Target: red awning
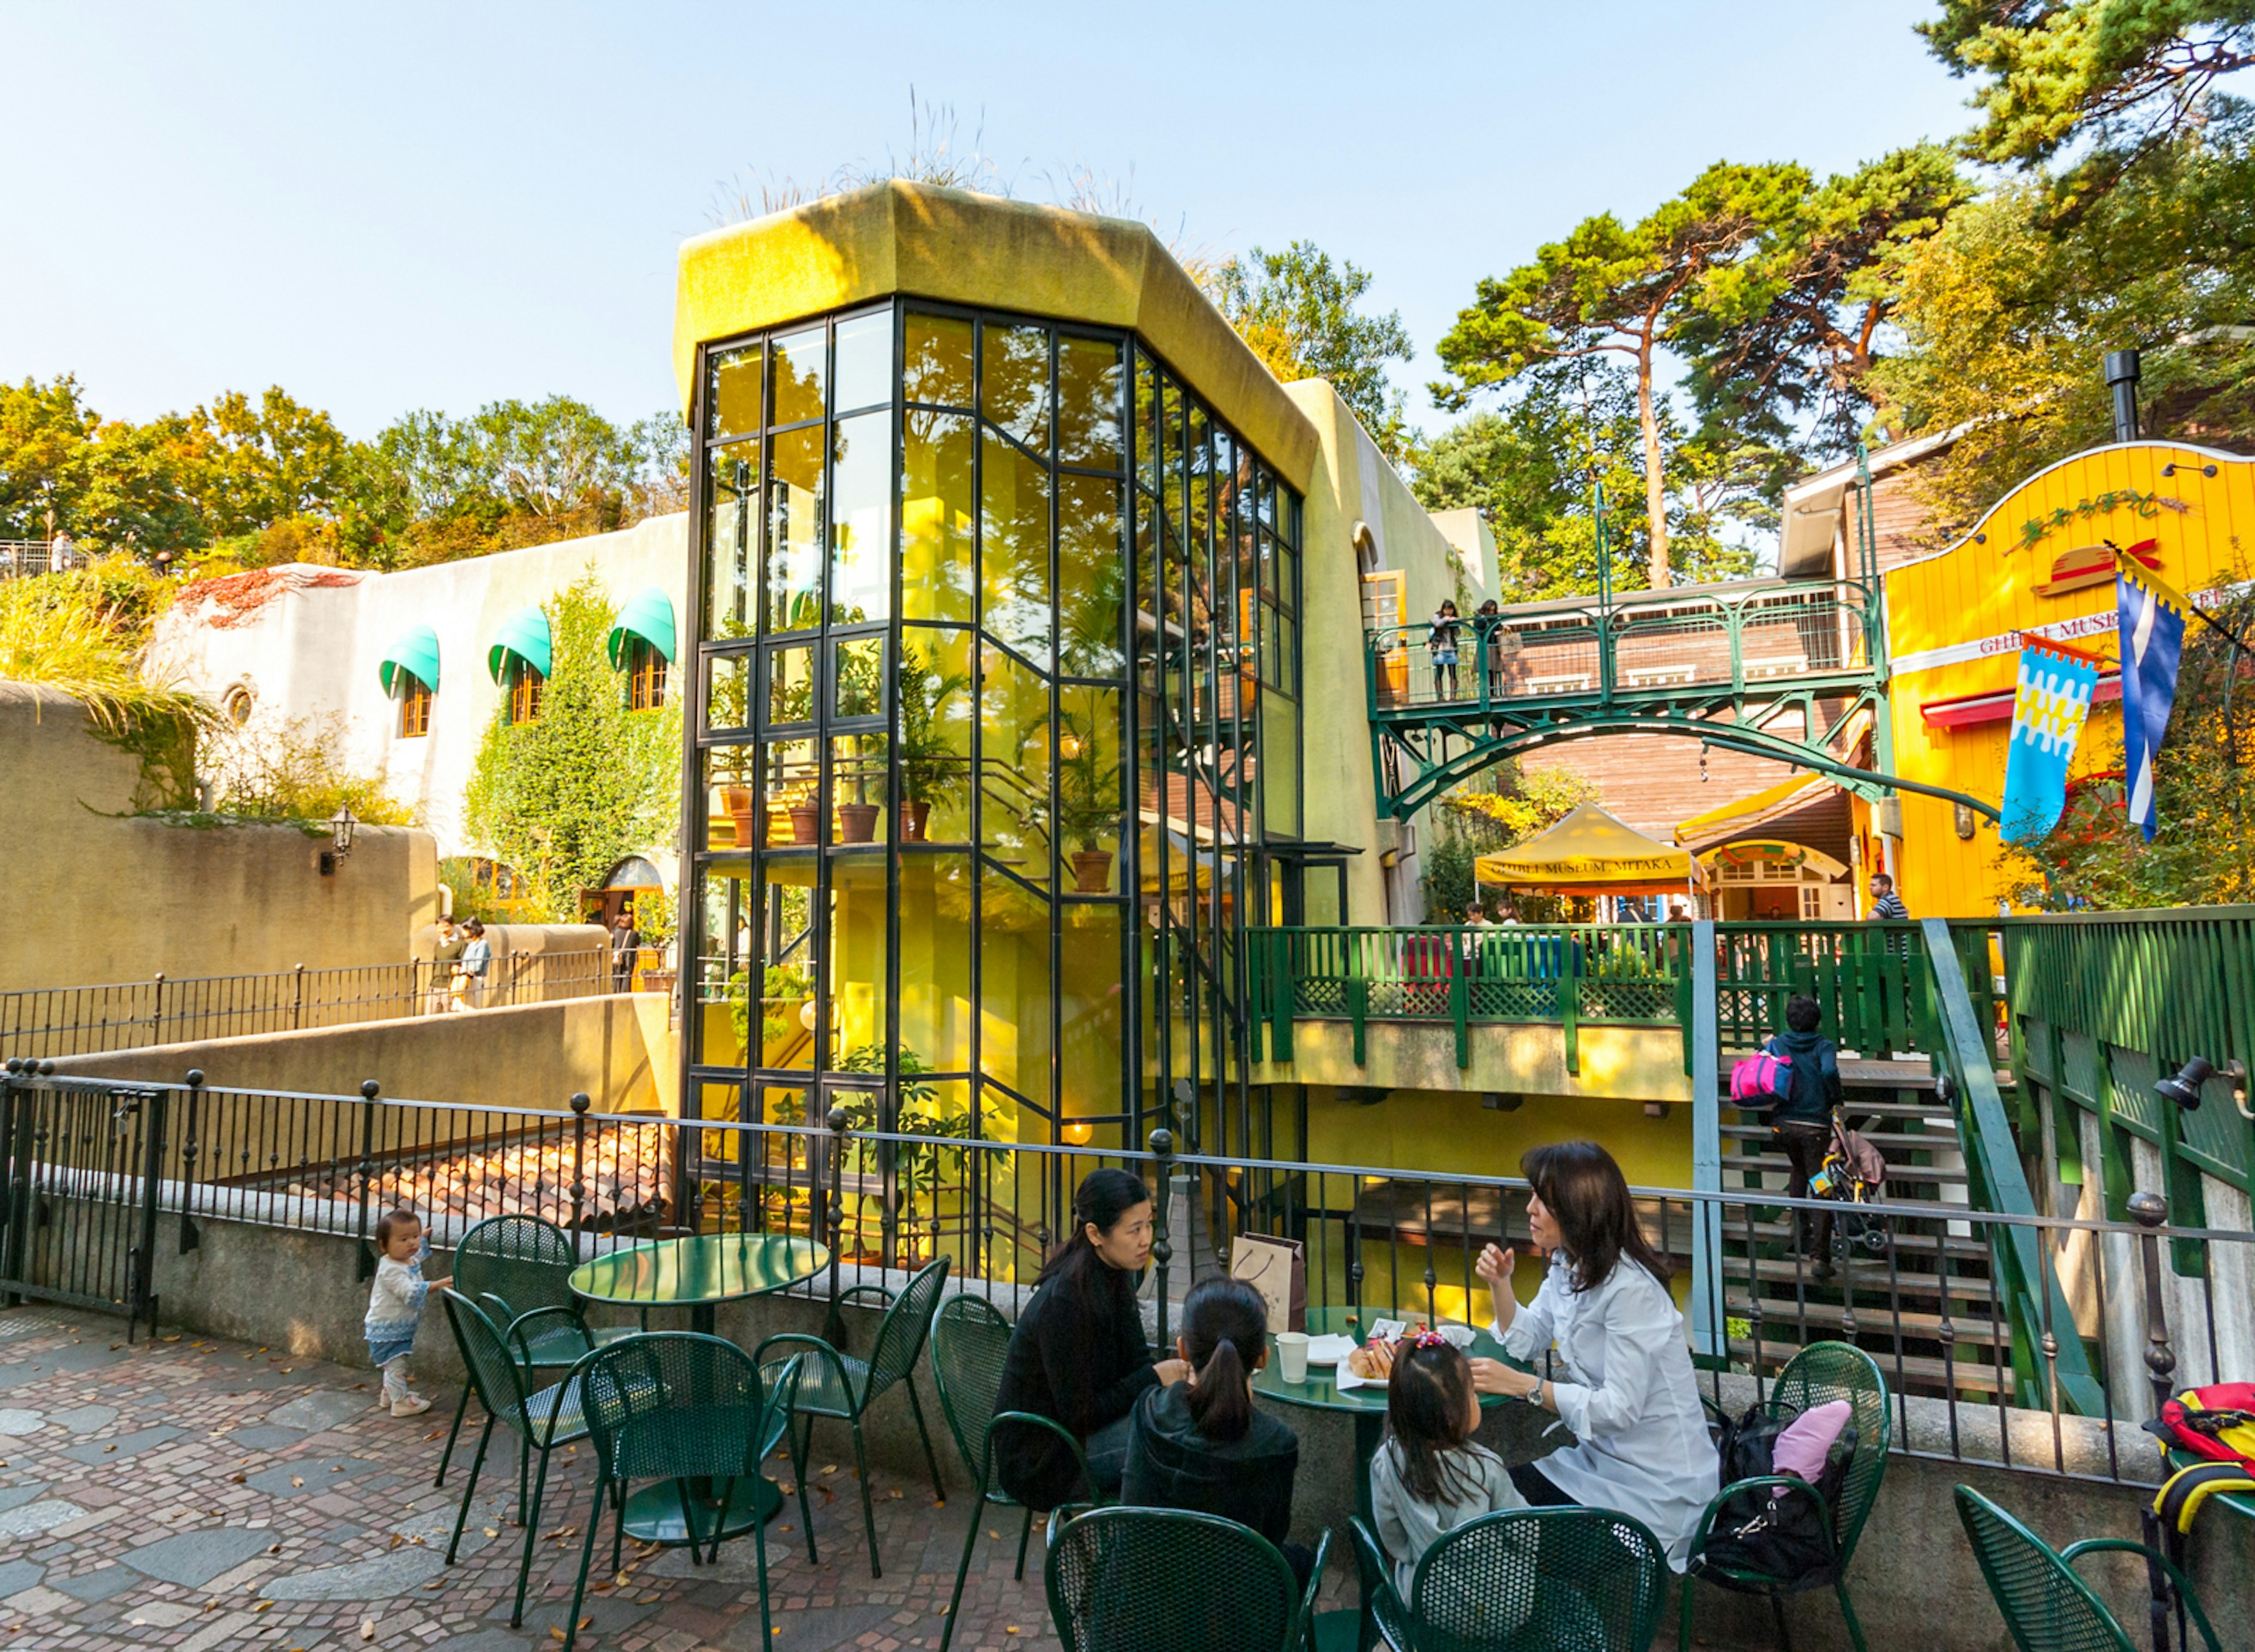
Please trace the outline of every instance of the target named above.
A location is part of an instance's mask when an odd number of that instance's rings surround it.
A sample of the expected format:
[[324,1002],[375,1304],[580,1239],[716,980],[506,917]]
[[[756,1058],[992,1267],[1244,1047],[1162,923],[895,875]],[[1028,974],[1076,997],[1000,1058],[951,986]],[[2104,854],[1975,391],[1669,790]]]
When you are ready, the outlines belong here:
[[[1922,719],[1928,726],[1952,728],[2011,721],[2016,691],[2007,689],[1925,702],[1920,707]],[[2122,693],[2118,671],[2100,676],[2094,691],[2092,705],[2119,701]]]

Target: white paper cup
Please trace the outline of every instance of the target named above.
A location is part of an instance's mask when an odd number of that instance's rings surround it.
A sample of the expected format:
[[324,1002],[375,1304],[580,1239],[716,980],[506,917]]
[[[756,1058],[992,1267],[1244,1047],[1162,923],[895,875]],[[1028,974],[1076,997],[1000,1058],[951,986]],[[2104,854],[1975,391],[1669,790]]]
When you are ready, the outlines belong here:
[[1286,1332],[1276,1334],[1275,1339],[1281,1379],[1286,1383],[1301,1384],[1307,1380],[1309,1336],[1304,1333]]

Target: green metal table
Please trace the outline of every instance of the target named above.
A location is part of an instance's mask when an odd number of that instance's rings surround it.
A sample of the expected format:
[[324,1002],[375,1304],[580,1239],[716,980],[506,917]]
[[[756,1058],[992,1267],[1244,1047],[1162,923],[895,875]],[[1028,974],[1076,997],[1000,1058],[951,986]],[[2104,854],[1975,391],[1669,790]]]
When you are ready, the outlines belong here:
[[[655,1241],[603,1255],[575,1269],[568,1282],[574,1294],[590,1302],[646,1311],[654,1307],[687,1307],[693,1332],[714,1334],[717,1304],[784,1290],[812,1277],[830,1263],[828,1249],[809,1240],[783,1235],[715,1234]],[[783,1508],[783,1494],[763,1473],[740,1482],[727,1507],[722,1508],[710,1483],[692,1482],[687,1505],[674,1485],[661,1481],[629,1496],[624,1514],[625,1531],[638,1541],[676,1546],[713,1541],[715,1520],[724,1539],[756,1529]]]
[[[1335,1381],[1338,1367],[1310,1365],[1304,1382],[1284,1382],[1270,1336],[1271,1359],[1254,1377],[1254,1392],[1280,1403],[1352,1414],[1354,1430],[1357,1509],[1366,1525],[1374,1527],[1370,1489],[1370,1465],[1383,1435],[1389,1389],[1381,1383],[1341,1390]],[[1338,1652],[1371,1646],[1375,1634],[1375,1623],[1363,1612],[1340,1611],[1318,1614],[1317,1624],[1318,1652]],[[1415,1317],[1376,1309],[1309,1308],[1305,1328],[1310,1336],[1335,1333],[1351,1334],[1359,1346],[1366,1338],[1366,1326],[1379,1318]],[[1531,1365],[1508,1356],[1485,1327],[1478,1328],[1466,1356],[1495,1360],[1529,1372]],[[1511,1402],[1507,1395],[1482,1395],[1483,1409],[1493,1409]]]

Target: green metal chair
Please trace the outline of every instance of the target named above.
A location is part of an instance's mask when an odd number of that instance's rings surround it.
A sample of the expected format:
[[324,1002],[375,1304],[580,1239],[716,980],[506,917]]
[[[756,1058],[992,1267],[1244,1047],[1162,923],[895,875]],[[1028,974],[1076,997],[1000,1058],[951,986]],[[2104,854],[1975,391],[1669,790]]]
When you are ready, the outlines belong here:
[[[544,1315],[561,1315],[563,1309],[540,1309],[519,1317],[505,1334],[475,1303],[450,1289],[441,1292],[443,1304],[473,1386],[487,1415],[445,1561],[453,1564],[477,1481],[497,1421],[519,1438],[518,1517],[526,1535],[510,1627],[519,1627],[550,1457],[555,1448],[587,1438],[589,1432],[581,1407],[581,1366],[577,1364],[563,1381],[537,1391],[527,1392],[525,1357],[537,1328],[527,1324]],[[527,1500],[526,1480],[531,1454],[538,1453],[539,1468]]]
[[1665,1550],[1646,1526],[1626,1515],[1584,1507],[1506,1510],[1477,1519],[1444,1535],[1417,1564],[1409,1602],[1402,1601],[1394,1585],[1394,1565],[1359,1516],[1352,1522],[1366,1606],[1387,1640],[1399,1652],[1647,1652],[1658,1632],[1669,1576]]
[[1954,1493],[1959,1516],[1992,1594],[2017,1646],[2024,1652],[2139,1652],[2128,1632],[2073,1568],[2080,1557],[2095,1552],[2134,1552],[2164,1571],[2210,1652],[2220,1652],[2220,1642],[2188,1580],[2162,1555],[2143,1544],[2123,1539],[2088,1539],[2055,1552],[2024,1523],[1970,1487],[1960,1484]]
[[[928,1335],[949,1269],[949,1258],[939,1257],[915,1274],[896,1295],[877,1285],[858,1286],[839,1295],[840,1305],[860,1296],[874,1296],[889,1304],[867,1363],[844,1354],[823,1339],[806,1333],[781,1332],[762,1341],[753,1356],[763,1368],[770,1364],[770,1351],[804,1350],[794,1410],[806,1420],[806,1441],[811,1445],[813,1418],[825,1416],[847,1423],[851,1428],[873,1578],[882,1577],[864,1446],[862,1420],[871,1405],[896,1385],[905,1388],[930,1467],[936,1497],[945,1498],[944,1486],[913,1381],[912,1371]],[[810,1559],[813,1557],[813,1539],[809,1529]]]
[[1046,1569],[1047,1594],[1053,1620],[1067,1652],[1295,1652],[1311,1647],[1314,1607],[1329,1548],[1328,1531],[1318,1544],[1309,1584],[1301,1591],[1283,1555],[1259,1534],[1240,1524],[1203,1513],[1143,1508],[1106,1508],[1081,1515],[1064,1525],[1053,1537]]
[[[631,1327],[609,1326],[589,1330],[567,1282],[579,1260],[573,1240],[557,1225],[527,1213],[490,1218],[469,1228],[454,1252],[453,1288],[481,1307],[505,1332],[523,1315],[547,1310],[562,1310],[564,1314],[540,1321],[528,1340],[523,1361],[530,1370],[568,1367],[594,1348],[634,1333]],[[467,1385],[461,1393],[433,1486],[442,1486],[467,1409],[471,1390]]]
[[1052,1432],[1070,1447],[1084,1483],[1088,1476],[1079,1440],[1054,1419],[1024,1412],[994,1410],[1013,1325],[991,1304],[980,1297],[959,1295],[945,1301],[935,1314],[931,1336],[931,1363],[943,1415],[977,1490],[941,1643],[941,1652],[948,1648],[983,1513],[987,1502],[1025,1509],[1014,1578],[1022,1581],[1035,1509],[1020,1502],[997,1484],[994,1474],[996,1429],[1030,1428]]
[[[1681,1592],[1679,1645],[1692,1645],[1694,1579],[1701,1579],[1732,1592],[1763,1595],[1769,1600],[1781,1646],[1791,1646],[1781,1603],[1785,1596],[1829,1586],[1836,1592],[1850,1636],[1858,1652],[1868,1652],[1844,1578],[1883,1479],[1891,1438],[1892,1420],[1886,1382],[1876,1363],[1862,1350],[1840,1341],[1818,1341],[1797,1353],[1773,1383],[1766,1405],[1795,1413],[1839,1399],[1849,1402],[1857,1438],[1851,1461],[1834,1506],[1825,1508],[1823,1496],[1807,1482],[1786,1474],[1750,1478],[1723,1487],[1704,1512],[1693,1540]],[[1831,1552],[1827,1564],[1805,1577],[1788,1578],[1711,1561],[1705,1552],[1717,1515],[1735,1495],[1764,1487],[1816,1501]]]
[[[594,1353],[579,1368],[581,1395],[600,1471],[564,1641],[564,1652],[573,1652],[596,1536],[607,1495],[615,1508],[612,1573],[620,1567],[629,1484],[636,1480],[672,1480],[681,1499],[685,1526],[696,1532],[689,1480],[716,1481],[720,1506],[727,1508],[741,1479],[759,1476],[761,1464],[788,1437],[800,1364],[797,1358],[783,1363],[778,1381],[764,1384],[759,1366],[740,1348],[722,1339],[688,1332],[636,1335]],[[756,1524],[749,1533],[756,1549],[763,1647],[772,1635],[765,1536]],[[804,1474],[793,1460],[803,1522],[811,1519]],[[716,1563],[723,1533],[714,1520],[710,1557]]]

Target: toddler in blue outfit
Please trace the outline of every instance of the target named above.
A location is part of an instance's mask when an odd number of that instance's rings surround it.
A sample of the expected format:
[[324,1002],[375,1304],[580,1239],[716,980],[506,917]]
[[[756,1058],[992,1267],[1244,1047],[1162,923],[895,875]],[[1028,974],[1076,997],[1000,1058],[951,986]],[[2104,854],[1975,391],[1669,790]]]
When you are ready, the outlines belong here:
[[419,1318],[429,1290],[450,1285],[451,1278],[426,1282],[420,1272],[430,1250],[417,1213],[403,1207],[390,1211],[378,1220],[376,1236],[380,1255],[363,1328],[372,1361],[383,1373],[383,1388],[376,1407],[403,1418],[428,1409],[432,1402],[408,1388],[407,1366]]

